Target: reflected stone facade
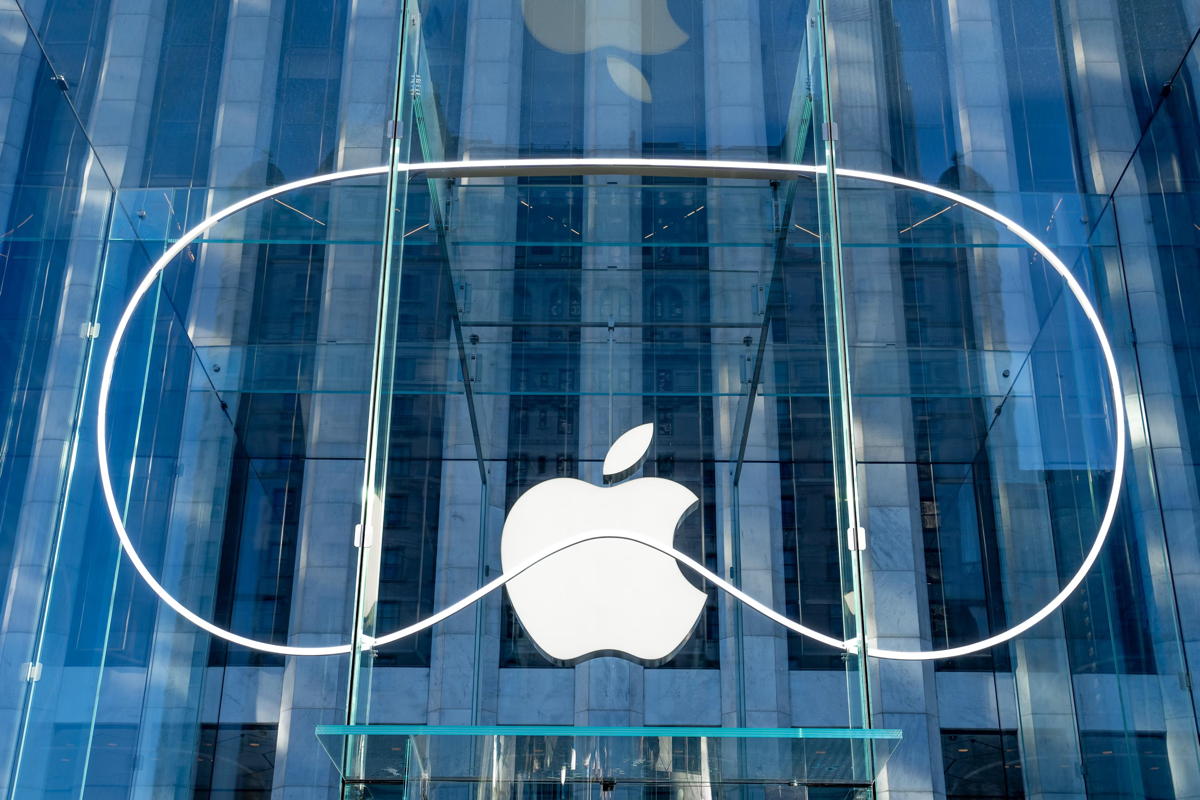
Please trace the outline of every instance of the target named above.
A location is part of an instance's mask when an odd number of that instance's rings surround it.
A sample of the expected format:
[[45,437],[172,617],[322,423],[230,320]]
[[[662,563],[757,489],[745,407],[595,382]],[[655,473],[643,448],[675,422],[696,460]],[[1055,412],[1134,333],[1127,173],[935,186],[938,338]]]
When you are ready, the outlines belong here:
[[[6,797],[636,797],[1193,800],[1200,797],[1199,689],[1189,667],[1200,658],[1200,322],[1200,220],[1190,196],[1200,175],[1200,6],[1191,0],[136,0],[0,0],[0,789]],[[699,499],[674,534],[678,551],[780,614],[828,636],[897,651],[943,651],[998,635],[1040,610],[1076,572],[1095,538],[1116,476],[1115,409],[1098,340],[1052,266],[1010,230],[939,194],[836,174],[835,167],[904,178],[964,195],[1020,223],[1056,253],[1093,302],[1114,349],[1128,434],[1120,501],[1104,551],[1077,592],[1034,629],[995,647],[927,661],[875,658],[785,629],[687,568],[682,575],[707,597],[691,635],[671,659],[649,665],[611,652],[565,664],[543,654],[501,589],[429,629],[380,645],[374,639],[423,620],[501,575],[501,534],[508,511],[530,487],[563,476],[602,486],[604,453],[622,432],[649,422],[655,435],[639,475],[678,481]],[[134,311],[114,366],[106,442],[96,444],[102,366],[126,302],[162,253],[201,220],[252,194],[309,177],[383,165],[495,160],[503,169],[395,170],[286,190],[218,222],[171,260]],[[230,634],[289,648],[347,647],[316,657],[247,647],[203,631],[162,603],[120,551],[96,465],[110,463],[114,505],[146,567],[181,604]],[[717,170],[711,160],[819,165],[804,175]],[[521,167],[535,157],[579,160],[554,169]],[[688,170],[651,165],[652,158],[695,161]],[[623,574],[611,575],[612,592],[636,593]],[[586,159],[641,159],[617,170]]]

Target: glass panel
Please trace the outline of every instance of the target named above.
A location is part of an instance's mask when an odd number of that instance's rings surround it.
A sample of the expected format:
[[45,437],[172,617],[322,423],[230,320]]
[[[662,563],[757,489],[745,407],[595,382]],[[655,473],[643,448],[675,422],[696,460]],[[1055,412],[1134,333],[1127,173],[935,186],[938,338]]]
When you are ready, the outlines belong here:
[[[92,692],[101,678],[93,650],[108,628],[107,610],[115,569],[115,540],[99,541],[88,535],[86,489],[74,475],[77,458],[90,458],[90,436],[84,388],[95,343],[89,323],[97,320],[96,304],[106,280],[104,240],[114,208],[114,188],[102,171],[91,168],[91,150],[66,95],[60,89],[20,9],[11,2],[0,2],[4,62],[3,122],[0,126],[0,537],[3,611],[0,634],[6,678],[0,682],[0,792],[32,795],[84,786],[89,755],[104,738],[94,726]],[[71,606],[70,596],[89,593],[98,613],[81,620],[83,608]],[[113,749],[127,753],[129,738],[124,731],[112,731]],[[59,40],[87,41],[87,29],[73,34],[58,26]],[[93,778],[99,786],[114,780],[111,773]],[[117,773],[122,770],[120,754],[112,754]]]
[[455,792],[454,786],[490,791],[493,796],[503,796],[527,786],[554,793],[566,792],[565,787],[596,785],[603,790],[658,787],[680,791],[763,785],[805,786],[815,784],[867,786],[900,739],[898,730],[787,728],[783,729],[670,727],[518,726],[459,726],[348,725],[318,727],[318,736],[337,763],[344,748],[361,753],[362,757],[346,766],[343,775],[347,783],[374,786],[405,784],[412,795]]
[[[1181,797],[1197,776],[1194,690],[1176,680],[1191,639],[1180,612],[1195,605],[1175,568],[1194,557],[1194,490],[1180,443],[1176,355],[1167,306],[1150,298],[1178,291],[1170,253],[1194,250],[1191,209],[1163,213],[1185,185],[1194,156],[1190,65],[1195,18],[1180,4],[1116,2],[1095,6],[1002,0],[973,5],[863,0],[830,6],[829,35],[840,166],[928,186],[841,177],[838,187],[862,509],[868,532],[864,590],[877,647],[908,651],[962,648],[1008,630],[1045,608],[1086,562],[1114,490],[1121,492],[1106,543],[1080,585],[1045,619],[1007,644],[954,654],[928,665],[879,662],[871,711],[882,719],[903,719],[906,746],[892,763],[925,773],[927,763],[946,767],[904,785],[906,792],[939,793],[938,774],[951,775],[951,751],[924,747],[939,727],[1017,737],[1025,794],[1089,795],[1104,791],[1093,777],[1092,735],[1119,731],[1128,744],[1110,749],[1103,782],[1125,798],[1149,796],[1128,742],[1141,735],[1167,737],[1172,793]],[[948,189],[1021,225],[1063,261],[1106,331],[1122,390],[1114,400],[1106,358],[1086,313],[1048,263],[1008,226],[940,193]],[[1116,438],[1117,411],[1128,417],[1128,440]],[[1168,506],[1181,537],[1163,533]],[[1123,476],[1116,476],[1118,445],[1127,455]],[[911,691],[887,692],[896,680]]]
[[[819,8],[763,2],[750,29],[741,15],[714,5],[644,4],[629,11],[532,2],[500,8],[432,1],[409,8],[394,155],[398,165],[502,158],[503,166],[394,174],[367,507],[359,577],[359,646],[350,720],[356,724],[680,724],[862,727],[868,717],[859,655],[790,634],[686,569],[683,578],[706,598],[679,650],[646,664],[607,655],[571,663],[549,656],[503,588],[432,627],[397,640],[388,635],[462,599],[504,572],[505,519],[530,489],[563,477],[602,486],[601,466],[610,445],[626,430],[649,422],[653,436],[641,475],[679,483],[698,499],[672,539],[681,552],[768,606],[839,640],[860,635],[854,556],[844,537],[854,523],[843,365],[829,174],[721,173],[702,166],[680,172],[642,163],[598,170],[584,163],[525,170],[516,159],[532,157],[718,158],[815,164],[831,158],[817,138],[824,121]],[[766,109],[728,83],[726,70],[740,70],[763,89]],[[363,736],[344,740],[347,769],[371,757]],[[620,650],[620,642],[596,642],[595,651]],[[614,576],[613,592],[637,591]]]
[[[270,185],[360,165],[384,166],[376,112],[394,97],[397,10],[298,0],[261,5],[50,1],[0,5],[0,60],[7,83],[0,91],[0,288],[5,442],[0,450],[5,682],[0,792],[7,796],[178,796],[197,788],[215,794],[266,787],[288,794],[336,785],[336,773],[318,760],[314,724],[344,720],[349,658],[284,656],[228,643],[171,611],[146,585],[119,549],[97,474],[96,415],[100,367],[126,300],[160,253],[203,218]],[[115,365],[106,450],[119,514],[150,574],[200,618],[268,645],[349,646],[352,624],[355,523],[359,517],[374,316],[382,239],[383,177],[279,194],[218,224],[190,245],[149,289],[131,320]],[[260,763],[276,780],[235,787],[229,768],[203,779],[197,755],[217,720],[225,726],[277,725],[286,744]],[[302,702],[281,701],[284,669]]]

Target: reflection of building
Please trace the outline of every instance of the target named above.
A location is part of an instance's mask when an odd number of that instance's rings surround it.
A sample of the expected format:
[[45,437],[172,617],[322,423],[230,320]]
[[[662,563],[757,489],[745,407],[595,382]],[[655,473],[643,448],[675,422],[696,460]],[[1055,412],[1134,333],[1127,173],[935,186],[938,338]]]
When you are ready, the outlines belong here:
[[[1181,0],[1050,5],[846,0],[826,9],[786,0],[554,5],[556,17],[528,22],[544,2],[450,0],[398,3],[0,0],[0,449],[0,784],[9,797],[333,796],[339,772],[378,770],[345,796],[469,791],[548,798],[586,792],[682,797],[881,794],[909,798],[1193,797],[1200,782],[1195,681],[1200,604],[1194,330],[1196,114],[1192,88],[1197,10]],[[99,367],[126,296],[167,244],[205,216],[262,188],[317,174],[385,163],[394,148],[401,161],[610,156],[820,163],[900,175],[965,192],[1029,227],[1068,263],[1096,301],[1116,347],[1130,423],[1128,478],[1110,542],[1088,581],[1048,620],[1009,644],[939,662],[867,661],[786,631],[715,590],[684,649],[662,666],[608,656],[565,666],[544,658],[501,592],[416,637],[352,655],[310,658],[259,652],[206,635],[161,605],[120,555],[97,482],[94,419]],[[352,180],[287,193],[222,222],[169,267],[136,314],[117,365],[109,452],[124,520],[150,569],[191,608],[236,634],[294,646],[333,645],[414,623],[496,577],[504,513],[528,487],[560,475],[597,482],[608,443],[633,424],[653,422],[656,437],[643,472],[684,483],[701,501],[676,534],[679,550],[806,626],[903,650],[946,648],[991,636],[1029,616],[1072,574],[1093,538],[1112,476],[1112,415],[1096,345],[1050,269],[995,224],[934,196],[851,180],[769,180],[689,174],[521,174]],[[655,727],[637,739],[566,733],[316,737],[318,724]],[[866,728],[903,731],[903,740],[873,763],[851,741]],[[699,736],[707,727],[808,731],[793,742]],[[864,552],[846,549],[851,500],[867,538]]]

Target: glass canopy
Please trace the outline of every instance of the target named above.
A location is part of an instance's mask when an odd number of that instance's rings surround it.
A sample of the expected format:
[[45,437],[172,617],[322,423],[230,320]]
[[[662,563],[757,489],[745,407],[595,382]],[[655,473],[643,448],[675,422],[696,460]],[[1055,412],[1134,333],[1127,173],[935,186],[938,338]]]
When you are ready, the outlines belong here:
[[505,798],[520,794],[521,787],[544,786],[537,796],[554,796],[583,787],[607,793],[619,788],[657,786],[678,790],[751,785],[797,787],[801,785],[868,786],[901,739],[901,731],[890,729],[664,727],[377,725],[319,725],[316,734],[347,782],[408,788],[407,797],[427,799],[439,795],[459,795],[465,787],[477,797]]

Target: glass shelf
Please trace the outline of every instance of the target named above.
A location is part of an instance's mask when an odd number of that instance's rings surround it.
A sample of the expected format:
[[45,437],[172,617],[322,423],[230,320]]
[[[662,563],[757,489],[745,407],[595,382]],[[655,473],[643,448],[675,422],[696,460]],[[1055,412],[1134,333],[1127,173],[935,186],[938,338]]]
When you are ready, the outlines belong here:
[[902,737],[898,729],[662,727],[498,726],[376,725],[317,725],[316,735],[348,783],[419,786],[420,792],[410,796],[427,800],[435,793],[453,794],[471,784],[492,786],[495,796],[505,796],[513,785],[574,786],[593,785],[607,792],[622,786],[674,786],[770,785],[795,787],[814,784],[864,786],[872,781]]

